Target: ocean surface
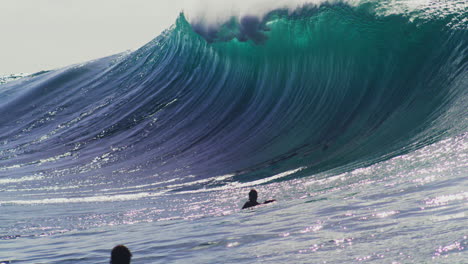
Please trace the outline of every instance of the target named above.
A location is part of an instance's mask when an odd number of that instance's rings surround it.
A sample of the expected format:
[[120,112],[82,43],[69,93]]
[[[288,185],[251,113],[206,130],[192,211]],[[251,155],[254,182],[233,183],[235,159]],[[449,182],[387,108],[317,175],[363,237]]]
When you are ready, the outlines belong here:
[[[189,18],[183,12],[172,26],[140,49],[54,70],[0,77],[0,263],[108,263],[111,249],[118,244],[125,244],[133,253],[133,263],[468,263],[468,2],[455,1],[425,1],[421,4],[410,4],[417,1],[336,1],[307,5],[294,9],[273,9],[265,14],[228,17],[215,23]],[[241,211],[251,188],[258,190],[260,200],[277,199],[273,203]]]

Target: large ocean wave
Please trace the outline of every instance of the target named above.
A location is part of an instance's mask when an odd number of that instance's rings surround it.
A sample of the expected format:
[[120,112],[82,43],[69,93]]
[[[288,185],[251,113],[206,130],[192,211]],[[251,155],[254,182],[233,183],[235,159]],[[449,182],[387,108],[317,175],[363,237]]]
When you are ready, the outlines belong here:
[[[182,13],[174,25],[148,44],[138,50],[56,70],[40,72],[17,80],[4,79],[0,85],[0,174],[1,188],[17,187],[19,193],[35,190],[52,202],[77,196],[87,196],[98,191],[103,199],[117,192],[119,199],[132,199],[161,192],[194,190],[239,184],[255,184],[313,175],[327,170],[338,173],[365,166],[409,152],[467,130],[466,105],[468,78],[468,45],[466,4],[455,1],[444,6],[409,9],[372,2],[351,5],[340,2],[305,6],[294,10],[276,9],[262,16],[231,17],[216,25],[198,21],[189,22]],[[47,193],[54,189],[58,195],[51,200]]]

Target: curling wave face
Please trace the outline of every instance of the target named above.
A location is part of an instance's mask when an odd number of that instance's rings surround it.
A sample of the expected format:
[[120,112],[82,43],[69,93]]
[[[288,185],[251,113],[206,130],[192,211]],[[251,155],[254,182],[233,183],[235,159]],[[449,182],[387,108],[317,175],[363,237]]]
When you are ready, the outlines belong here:
[[262,17],[248,16],[230,19],[216,26],[188,22],[182,13],[175,25],[139,50],[57,70],[39,73],[0,85],[0,172],[6,184],[16,184],[19,193],[36,190],[46,193],[45,187],[63,191],[63,195],[80,188],[84,193],[105,188],[104,194],[125,188],[129,194],[141,187],[164,191],[187,190],[218,186],[234,182],[254,182],[264,179],[280,180],[311,175],[326,170],[345,171],[387,159],[437,141],[446,136],[465,131],[467,127],[465,106],[468,62],[467,12],[462,8],[422,9],[396,13],[393,7],[370,2],[353,6],[341,3],[306,6],[293,11],[277,9]]

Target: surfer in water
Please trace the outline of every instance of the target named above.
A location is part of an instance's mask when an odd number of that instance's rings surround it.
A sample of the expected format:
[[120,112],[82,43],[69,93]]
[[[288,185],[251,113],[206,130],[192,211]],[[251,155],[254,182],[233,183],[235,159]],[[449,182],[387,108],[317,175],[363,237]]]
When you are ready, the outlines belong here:
[[111,257],[110,264],[130,264],[131,259],[132,255],[129,249],[123,245],[119,245],[115,247],[114,247],[111,253]]
[[[245,208],[253,207],[261,204],[257,202],[258,194],[256,190],[254,189],[252,189],[249,193],[249,201],[245,203],[242,209],[247,209]],[[264,204],[265,204],[277,201],[273,199],[274,200],[268,200],[263,203]]]

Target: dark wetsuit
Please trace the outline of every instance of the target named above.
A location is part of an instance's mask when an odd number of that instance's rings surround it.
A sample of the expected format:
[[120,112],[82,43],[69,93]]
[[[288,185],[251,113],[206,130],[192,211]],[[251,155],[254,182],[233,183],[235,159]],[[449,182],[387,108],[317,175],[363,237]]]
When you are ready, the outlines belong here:
[[[249,193],[249,201],[245,203],[242,209],[253,207],[261,204],[257,202],[258,195],[256,190],[252,189]],[[263,203],[264,204],[270,203],[276,201],[274,200],[268,200]]]
[[247,202],[246,202],[242,208],[243,209],[256,206],[260,204],[261,203],[259,203],[255,201],[249,201]]

